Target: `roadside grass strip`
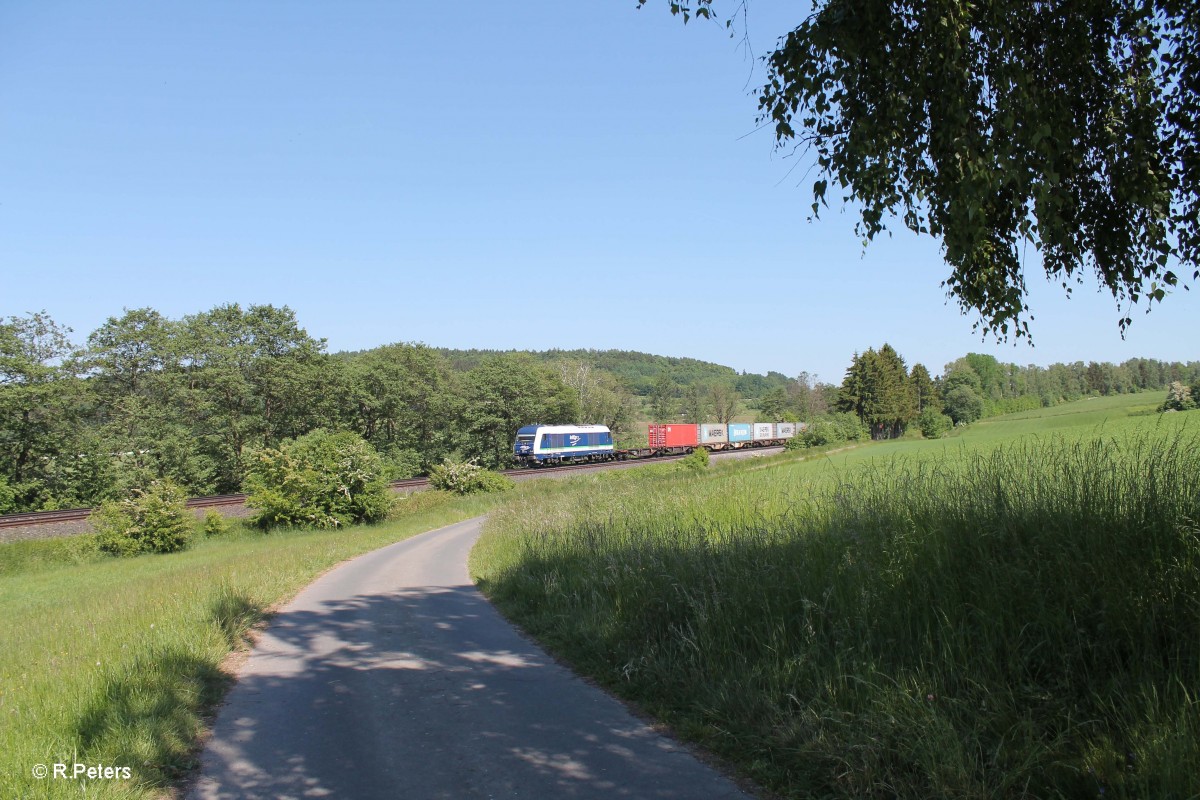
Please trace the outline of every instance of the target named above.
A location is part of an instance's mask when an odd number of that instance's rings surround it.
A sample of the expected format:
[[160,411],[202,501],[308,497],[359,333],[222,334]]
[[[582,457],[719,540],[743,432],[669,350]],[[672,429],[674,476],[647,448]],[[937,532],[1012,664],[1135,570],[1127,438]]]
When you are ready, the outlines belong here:
[[1141,417],[1109,409],[1103,426],[1089,411],[1066,429],[1057,415],[1049,433],[1025,421],[1005,440],[1000,425],[950,440],[879,445],[808,463],[726,468],[707,475],[607,475],[550,486],[492,513],[471,565],[481,586],[506,614],[571,664],[729,761],[741,773],[788,797],[1017,798],[1187,798],[1200,796],[1200,414]]
[[[262,534],[237,525],[229,535],[203,541],[183,553],[118,559],[101,555],[83,539],[20,543],[0,547],[0,691],[0,798],[141,798],[159,796],[194,767],[205,717],[213,712],[233,678],[221,666],[231,652],[245,645],[250,628],[326,570],[344,560],[413,535],[484,513],[495,498],[451,498],[436,492],[423,492],[401,501],[402,509],[391,522],[334,531],[290,531]],[[105,777],[104,768],[128,770],[127,777]],[[63,765],[69,778],[53,777],[54,765]],[[40,764],[50,775],[40,779],[33,774]]]

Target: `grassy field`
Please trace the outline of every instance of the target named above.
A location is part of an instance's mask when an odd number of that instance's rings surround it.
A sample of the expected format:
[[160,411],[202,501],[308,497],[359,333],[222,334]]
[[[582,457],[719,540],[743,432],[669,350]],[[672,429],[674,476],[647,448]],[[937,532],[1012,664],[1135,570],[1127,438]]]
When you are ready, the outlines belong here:
[[1149,414],[1162,397],[1136,394],[993,418],[938,441],[900,439],[796,463],[722,465],[705,474],[606,475],[540,487],[493,515],[471,565],[485,592],[510,616],[572,664],[727,759],[740,772],[786,796],[923,798],[1198,797],[1200,785],[1200,416]]
[[[238,526],[227,536],[203,541],[184,553],[124,559],[105,557],[88,545],[88,537],[0,546],[0,720],[0,798],[154,797],[192,767],[205,714],[213,710],[230,683],[221,663],[242,641],[250,626],[333,564],[424,531],[483,513],[494,498],[451,500],[437,493],[412,495],[407,509],[391,522],[344,531],[259,534]],[[34,767],[57,763],[129,767],[131,780],[37,780]]]

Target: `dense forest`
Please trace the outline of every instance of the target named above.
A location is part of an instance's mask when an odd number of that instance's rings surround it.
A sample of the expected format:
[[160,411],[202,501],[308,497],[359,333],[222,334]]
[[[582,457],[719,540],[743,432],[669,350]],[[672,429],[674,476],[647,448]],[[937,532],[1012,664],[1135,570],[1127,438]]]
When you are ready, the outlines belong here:
[[621,441],[634,442],[645,420],[727,421],[755,416],[806,421],[834,412],[852,412],[876,431],[895,436],[928,405],[958,421],[1085,396],[1164,388],[1173,382],[1194,383],[1200,376],[1200,361],[1184,364],[1135,359],[1119,365],[1093,363],[1023,368],[973,353],[948,365],[937,379],[918,363],[910,370],[890,346],[855,356],[842,386],[816,383],[809,376],[755,375],[700,361],[619,351],[555,350],[538,353],[440,350],[420,344],[392,344],[356,353],[327,353],[325,341],[308,335],[288,307],[232,304],[173,320],[145,307],[110,318],[81,343],[44,312],[0,321],[0,512],[93,505],[156,478],[169,478],[194,495],[239,491],[251,452],[319,429],[354,431],[382,454],[391,478],[421,474],[446,459],[473,460],[491,468],[505,463],[516,428],[529,423],[593,422],[610,426]]

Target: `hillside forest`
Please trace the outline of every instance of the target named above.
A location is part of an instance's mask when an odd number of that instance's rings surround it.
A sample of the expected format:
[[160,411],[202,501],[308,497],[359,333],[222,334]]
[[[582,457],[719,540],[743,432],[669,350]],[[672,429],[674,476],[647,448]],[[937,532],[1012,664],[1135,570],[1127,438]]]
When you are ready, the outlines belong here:
[[647,421],[725,422],[755,418],[800,421],[817,427],[823,420],[849,420],[878,439],[900,436],[925,413],[961,426],[990,415],[1057,404],[1087,396],[1169,389],[1183,407],[1200,395],[1200,362],[1173,363],[1137,358],[1120,364],[1079,362],[1039,367],[1003,363],[988,355],[968,354],[933,373],[923,364],[910,365],[888,344],[853,355],[841,384],[822,383],[810,375],[748,374],[707,362],[621,351],[557,350],[538,352],[439,349],[416,343],[397,343],[359,352],[328,353],[325,340],[310,336],[287,306],[229,304],[173,320],[148,307],[124,311],[79,341],[43,311],[0,321],[0,513],[96,505],[156,478],[170,479],[191,495],[239,492],[251,453],[319,429],[355,432],[380,453],[390,479],[419,475],[445,460],[472,460],[488,468],[505,467],[515,429],[530,423],[599,423],[612,428],[620,445],[636,445]]

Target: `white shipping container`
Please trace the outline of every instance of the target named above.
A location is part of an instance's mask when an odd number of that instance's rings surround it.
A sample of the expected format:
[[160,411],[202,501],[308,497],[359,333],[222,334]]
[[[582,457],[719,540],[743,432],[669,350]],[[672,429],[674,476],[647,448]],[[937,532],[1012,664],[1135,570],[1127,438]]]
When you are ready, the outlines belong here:
[[763,423],[755,422],[753,425],[753,431],[752,436],[754,440],[767,440],[775,438],[774,433],[774,424],[770,423]]
[[728,442],[727,430],[725,425],[721,424],[700,424],[699,442],[704,444],[717,443],[724,443]]
[[776,424],[776,438],[793,438],[796,434],[796,423],[781,422]]

